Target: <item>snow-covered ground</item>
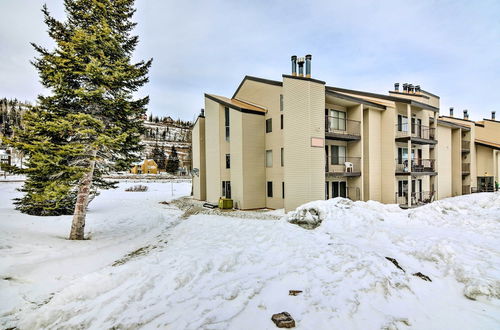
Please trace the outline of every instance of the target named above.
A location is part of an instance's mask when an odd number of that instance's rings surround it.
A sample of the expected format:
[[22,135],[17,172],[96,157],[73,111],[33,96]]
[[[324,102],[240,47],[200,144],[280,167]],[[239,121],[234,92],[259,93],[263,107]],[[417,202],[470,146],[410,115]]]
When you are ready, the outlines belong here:
[[[409,211],[373,202],[352,202],[342,199],[311,203],[280,220],[245,219],[226,216],[199,214],[180,221],[181,211],[157,202],[172,199],[170,183],[149,183],[149,192],[123,192],[132,183],[122,183],[118,190],[104,192],[92,202],[86,228],[91,234],[91,240],[76,242],[64,240],[69,231],[70,217],[30,217],[15,212],[9,199],[16,195],[14,189],[20,183],[0,183],[0,323],[0,327],[65,329],[69,328],[116,329],[156,328],[181,329],[276,329],[270,315],[287,310],[294,318],[298,329],[499,329],[500,318],[500,193],[484,193],[448,199]],[[286,221],[305,214],[307,219],[320,218],[322,223],[311,231]],[[177,183],[173,197],[190,194],[189,183]],[[302,290],[298,296],[289,296],[289,290]],[[427,276],[431,281],[418,277],[417,273]],[[393,258],[402,269],[386,258]]]

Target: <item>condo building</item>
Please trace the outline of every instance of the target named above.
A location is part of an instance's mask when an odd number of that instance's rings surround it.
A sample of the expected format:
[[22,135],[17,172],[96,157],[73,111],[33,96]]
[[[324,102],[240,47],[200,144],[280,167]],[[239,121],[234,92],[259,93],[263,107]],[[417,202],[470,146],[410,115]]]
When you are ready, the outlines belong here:
[[405,208],[421,205],[438,199],[492,188],[499,179],[500,149],[500,123],[494,119],[476,122],[451,116],[439,117],[440,97],[411,84],[397,84],[385,95],[330,86],[323,81],[311,77],[311,55],[299,58],[291,56],[292,73],[283,75],[280,81],[246,76],[231,98],[205,93],[205,106],[193,127],[193,195],[195,199],[216,203],[222,197],[233,199],[233,206],[238,209],[281,208],[289,211],[306,202],[344,196],[353,200],[373,200],[385,203],[396,203]]

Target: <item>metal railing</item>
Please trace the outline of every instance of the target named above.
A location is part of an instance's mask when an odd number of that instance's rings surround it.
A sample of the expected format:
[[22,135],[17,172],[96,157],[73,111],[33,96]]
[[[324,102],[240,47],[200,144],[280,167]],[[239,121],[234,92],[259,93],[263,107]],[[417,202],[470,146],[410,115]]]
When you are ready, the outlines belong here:
[[494,192],[495,190],[495,189],[493,185],[485,185],[487,186],[476,187],[472,187],[471,189],[471,193],[489,192]]
[[325,133],[332,133],[341,135],[345,135],[360,136],[361,128],[361,122],[359,121],[348,119],[331,116],[325,116]]
[[340,157],[328,156],[326,157],[325,172],[328,173],[357,173],[361,172],[361,157]]
[[[434,201],[435,193],[434,191],[423,191],[421,192],[412,192],[410,196],[411,196],[411,206],[417,206],[426,204],[431,202]],[[396,192],[395,197],[395,202],[401,206],[409,206],[408,192]]]
[[419,172],[435,172],[435,159],[411,159],[411,168],[409,167],[409,163],[407,159],[401,159],[397,158],[396,161],[396,173]]
[[462,172],[463,174],[468,173],[470,173],[470,163],[462,163]]
[[462,150],[470,150],[470,141],[468,141],[462,140],[461,144]]
[[[396,126],[396,138],[407,137],[412,137],[431,140],[435,140],[435,128],[417,124],[413,124],[409,125],[408,123],[397,123]],[[411,131],[409,130],[411,127]]]
[[471,192],[471,188],[470,185],[462,185],[462,193],[463,195],[468,194],[472,193]]

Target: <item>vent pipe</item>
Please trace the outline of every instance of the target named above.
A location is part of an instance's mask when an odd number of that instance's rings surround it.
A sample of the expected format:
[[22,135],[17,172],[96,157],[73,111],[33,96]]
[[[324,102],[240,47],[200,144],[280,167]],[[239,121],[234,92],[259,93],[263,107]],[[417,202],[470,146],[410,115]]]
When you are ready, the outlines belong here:
[[453,117],[454,108],[452,107],[450,107],[449,110],[449,116],[452,117]]
[[421,92],[421,88],[420,85],[416,85],[415,88],[415,93],[420,93]]
[[204,117],[204,110],[202,107],[200,114],[201,117]]
[[463,119],[469,120],[467,119],[469,119],[468,110],[466,109],[464,110],[463,111]]
[[403,83],[403,91],[404,93],[408,92],[408,84],[407,83]]
[[492,111],[491,114],[491,118],[492,120],[496,120],[495,117],[496,111]]
[[399,83],[394,83],[394,90],[395,92],[399,92]]
[[298,76],[303,77],[304,75],[304,59],[302,56],[300,59],[299,57],[297,61],[298,65]]
[[295,55],[291,56],[292,72],[292,76],[296,76],[297,74],[297,57],[298,56]]
[[414,92],[414,88],[413,84],[409,84],[408,87],[408,91],[409,93],[413,93]]
[[309,54],[305,56],[306,64],[306,77],[309,78],[311,77],[311,65],[312,55]]

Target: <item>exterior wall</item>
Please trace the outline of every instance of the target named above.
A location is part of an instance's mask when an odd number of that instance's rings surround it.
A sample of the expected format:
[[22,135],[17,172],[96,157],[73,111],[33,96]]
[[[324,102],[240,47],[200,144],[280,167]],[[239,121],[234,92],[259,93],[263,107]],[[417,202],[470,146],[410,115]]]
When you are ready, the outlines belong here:
[[395,203],[395,194],[397,187],[397,181],[395,175],[395,168],[396,170],[395,160],[397,156],[397,151],[395,143],[395,130],[397,117],[395,108],[389,107],[384,111],[376,110],[380,112],[381,127],[380,136],[380,163],[381,161],[380,169],[380,185],[381,189],[380,196],[382,202],[387,203]]
[[451,134],[452,144],[452,172],[451,170],[452,176],[452,196],[458,196],[462,194],[462,167],[461,144],[461,131],[458,129],[454,129]]
[[[266,150],[272,150],[273,154],[273,166],[265,169],[264,191],[265,203],[265,207],[276,209],[284,207],[284,200],[282,197],[282,183],[284,180],[284,167],[281,166],[281,148],[283,148],[283,131],[280,127],[280,117],[283,113],[280,109],[280,96],[283,92],[282,86],[273,85],[251,80],[246,80],[239,90],[235,97],[240,100],[252,104],[256,104],[267,109],[267,113],[263,119],[263,127],[261,131],[257,131],[255,133],[263,133],[265,140],[265,145],[261,151],[263,162],[260,164],[264,164],[264,158]],[[266,134],[265,127],[265,120],[272,119],[272,132]],[[273,183],[273,197],[267,197],[267,183],[268,181]]]
[[437,147],[438,149],[437,167],[438,175],[438,183],[437,198],[440,199],[450,197],[452,196],[452,129],[448,127],[438,126],[437,133],[438,143]]
[[222,107],[217,103],[209,99],[205,98],[205,118],[206,166],[206,201],[213,203],[217,203],[222,191],[221,186],[221,145],[221,136],[223,128],[220,127],[220,117],[224,115]]
[[476,175],[479,176],[495,176],[495,169],[493,149],[484,146],[478,145],[476,147],[477,166],[477,170]]
[[285,211],[289,211],[304,203],[314,200],[323,200],[325,196],[324,192],[325,176],[325,156],[324,147],[311,147],[312,138],[325,139],[325,120],[324,116],[325,98],[325,88],[323,84],[307,79],[299,79],[283,77],[284,113],[285,119],[284,132],[285,164],[284,169],[285,195]]
[[[364,114],[364,139],[365,137],[364,146],[364,162],[365,186],[364,185],[365,200],[381,200],[381,153],[382,149],[381,142],[381,114],[379,110],[368,108]],[[391,179],[394,178],[394,173],[391,173]],[[392,144],[395,143],[393,139]]]
[[198,200],[206,201],[206,174],[205,141],[205,117],[198,117],[196,124],[193,128],[192,135],[192,146],[193,164],[193,168],[198,168],[198,175],[193,175],[193,197]]
[[265,144],[264,134],[265,130],[265,121],[264,116],[259,115],[242,113],[237,111],[232,111],[230,117],[230,131],[231,141],[230,145],[231,163],[231,168],[230,175],[232,190],[232,198],[237,208],[244,209],[264,208],[266,205],[264,158],[263,152]]

